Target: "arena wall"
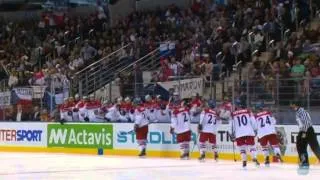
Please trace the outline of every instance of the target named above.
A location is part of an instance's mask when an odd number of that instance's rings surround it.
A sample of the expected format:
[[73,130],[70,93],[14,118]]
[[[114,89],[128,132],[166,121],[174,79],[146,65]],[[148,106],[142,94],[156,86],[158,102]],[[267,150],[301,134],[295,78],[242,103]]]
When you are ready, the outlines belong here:
[[[132,131],[133,127],[133,123],[106,123],[102,124],[96,123],[71,123],[63,125],[55,123],[29,123],[1,123],[0,134],[0,151],[7,152],[32,152],[37,153],[42,152],[65,153],[111,155],[134,156],[138,155],[138,147],[135,138],[135,133]],[[176,143],[175,136],[169,133],[170,124],[166,123],[150,124],[149,128],[147,154],[150,157],[164,157],[179,158],[179,147]],[[284,161],[288,163],[298,163],[297,154],[295,146],[296,138],[298,131],[298,127],[289,125],[283,126],[277,126],[278,136],[281,142],[281,150],[284,155]],[[217,142],[221,159],[233,160],[233,146],[228,135],[229,125],[221,125],[217,132]],[[193,144],[197,138],[196,124],[191,124],[192,132],[191,151],[193,148],[192,158],[199,157],[198,146]],[[311,163],[315,163],[316,159],[310,149]],[[315,131],[320,132],[320,125],[315,127]],[[236,149],[236,159],[240,160],[238,151]],[[259,149],[259,159],[262,161],[261,151]],[[318,140],[320,140],[320,133],[318,134]]]

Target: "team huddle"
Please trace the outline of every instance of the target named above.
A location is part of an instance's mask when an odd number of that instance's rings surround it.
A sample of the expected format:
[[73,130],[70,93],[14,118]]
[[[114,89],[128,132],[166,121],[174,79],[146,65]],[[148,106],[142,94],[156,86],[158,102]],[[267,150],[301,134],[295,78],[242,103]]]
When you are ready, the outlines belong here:
[[239,102],[235,102],[233,106],[228,100],[217,107],[214,101],[202,101],[197,95],[193,95],[192,100],[188,103],[180,99],[178,93],[174,93],[168,102],[162,100],[160,96],[153,98],[149,95],[144,98],[144,102],[139,98],[135,98],[132,103],[130,98],[118,98],[116,102],[112,104],[107,102],[102,104],[91,96],[80,101],[76,99],[69,99],[60,107],[61,121],[111,122],[121,121],[126,122],[134,122],[134,130],[136,134],[136,139],[140,149],[139,157],[146,156],[148,128],[150,123],[169,120],[171,122],[170,129],[170,133],[175,135],[181,151],[180,159],[189,159],[190,152],[191,132],[191,122],[198,123],[199,145],[200,155],[199,160],[203,161],[205,159],[207,150],[213,153],[214,159],[218,160],[218,153],[216,141],[216,133],[219,126],[223,121],[228,122],[230,126],[231,139],[237,146],[240,151],[243,167],[247,167],[247,152],[249,151],[252,157],[252,161],[257,165],[260,165],[257,159],[257,150],[254,139],[257,136],[265,158],[265,164],[267,167],[270,163],[269,147],[271,146],[278,161],[282,162],[279,144],[275,128],[276,121],[271,112],[262,103],[256,104],[256,112],[254,113]]

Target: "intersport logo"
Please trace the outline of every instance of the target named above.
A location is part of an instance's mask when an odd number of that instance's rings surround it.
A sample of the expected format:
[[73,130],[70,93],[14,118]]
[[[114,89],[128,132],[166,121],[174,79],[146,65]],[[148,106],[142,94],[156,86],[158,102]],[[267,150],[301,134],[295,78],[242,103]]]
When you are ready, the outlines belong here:
[[96,148],[113,149],[113,125],[109,124],[67,124],[63,125],[57,124],[48,124],[48,133],[47,137],[48,147],[58,147],[81,148]]

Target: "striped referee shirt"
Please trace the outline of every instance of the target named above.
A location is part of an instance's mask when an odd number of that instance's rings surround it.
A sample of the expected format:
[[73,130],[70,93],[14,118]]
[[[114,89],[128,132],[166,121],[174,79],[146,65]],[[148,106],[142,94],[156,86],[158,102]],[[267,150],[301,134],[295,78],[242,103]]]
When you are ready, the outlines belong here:
[[296,120],[298,124],[300,132],[301,131],[306,132],[308,128],[312,126],[312,123],[311,118],[309,114],[305,109],[304,111],[304,108],[299,107],[296,112]]

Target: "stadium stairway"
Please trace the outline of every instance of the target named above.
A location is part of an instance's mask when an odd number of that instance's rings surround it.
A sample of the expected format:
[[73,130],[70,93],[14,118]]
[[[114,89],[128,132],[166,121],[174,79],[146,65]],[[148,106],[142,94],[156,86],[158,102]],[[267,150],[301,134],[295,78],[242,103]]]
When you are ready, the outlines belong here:
[[[159,48],[155,49],[139,59],[135,61],[131,61],[131,63],[127,63],[123,65],[117,65],[118,67],[112,69],[112,73],[108,70],[111,75],[102,82],[97,86],[91,87],[91,91],[87,91],[87,94],[94,94],[96,98],[103,100],[101,101],[108,100],[113,100],[121,95],[121,92],[124,92],[124,94],[130,94],[130,96],[137,96],[144,95],[144,89],[143,85],[150,82],[151,72],[158,68],[160,65],[160,57],[161,57],[160,53]],[[128,83],[124,83],[121,77],[125,77],[125,79],[130,79]],[[120,85],[124,86],[121,91]],[[99,81],[97,77],[95,81]]]

